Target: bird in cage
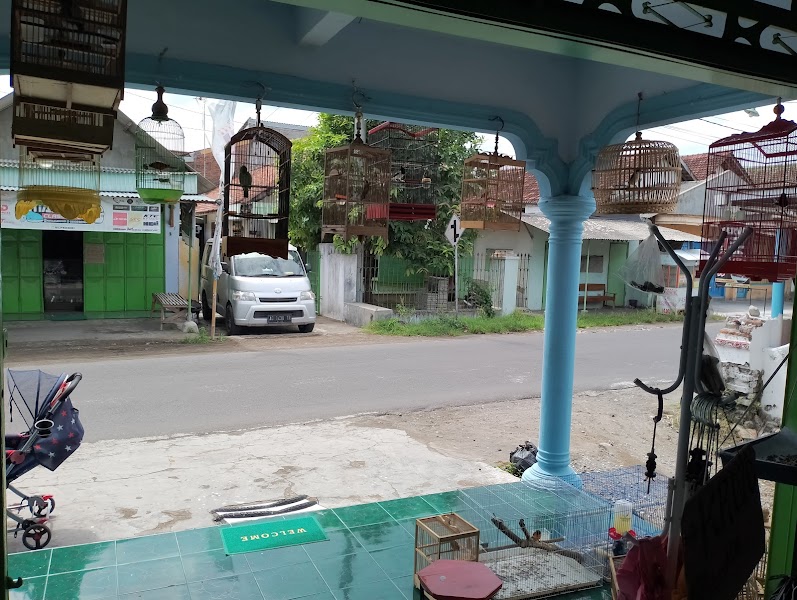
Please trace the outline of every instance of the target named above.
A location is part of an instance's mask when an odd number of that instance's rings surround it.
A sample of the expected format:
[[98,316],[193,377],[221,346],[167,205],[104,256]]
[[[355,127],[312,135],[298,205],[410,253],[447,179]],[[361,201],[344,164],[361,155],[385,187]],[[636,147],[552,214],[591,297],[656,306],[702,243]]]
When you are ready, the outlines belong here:
[[154,162],[147,164],[146,168],[158,171],[177,171],[176,167],[170,165],[164,162],[160,161],[154,161]]
[[249,191],[252,184],[252,176],[245,165],[241,165],[238,177],[240,185],[243,191],[243,197],[248,199],[249,195]]
[[423,178],[422,176],[421,183],[424,188],[428,189],[431,185],[432,181],[428,174],[428,172],[424,171]]
[[628,183],[629,188],[638,184],[641,173],[641,168],[635,168],[630,177]]
[[399,183],[403,183],[405,180],[406,171],[404,166],[401,166],[399,172],[393,175],[392,180],[394,182]]

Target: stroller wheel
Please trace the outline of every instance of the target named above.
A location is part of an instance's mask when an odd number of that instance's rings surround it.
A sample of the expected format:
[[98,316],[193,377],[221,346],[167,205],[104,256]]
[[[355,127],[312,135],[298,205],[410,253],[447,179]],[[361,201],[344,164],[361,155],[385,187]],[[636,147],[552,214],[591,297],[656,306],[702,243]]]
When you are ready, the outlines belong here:
[[32,524],[25,528],[22,538],[22,542],[28,549],[35,550],[41,549],[47,546],[51,539],[51,531],[46,525],[36,524]]
[[55,502],[54,497],[50,496],[49,497],[45,496],[36,500],[36,508],[32,511],[34,516],[39,517],[49,516],[54,512],[55,508]]

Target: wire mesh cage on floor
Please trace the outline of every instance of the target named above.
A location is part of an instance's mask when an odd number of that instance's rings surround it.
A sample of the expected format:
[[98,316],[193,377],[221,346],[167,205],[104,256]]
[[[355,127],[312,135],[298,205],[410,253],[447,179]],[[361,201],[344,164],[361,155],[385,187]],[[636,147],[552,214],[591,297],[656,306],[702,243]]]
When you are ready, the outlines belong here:
[[709,148],[702,236],[703,240],[701,267],[705,264],[709,252],[724,230],[727,234],[726,244],[732,244],[747,226],[753,227],[753,233],[724,266],[725,272],[760,280],[781,281],[792,278],[797,274],[797,122],[782,119],[783,107],[779,102],[775,109],[776,119],[756,132],[736,134],[714,142]]
[[611,519],[611,506],[608,502],[578,489],[556,477],[535,482],[520,482],[465,490],[470,507],[458,510],[457,514],[479,529],[480,552],[479,561],[490,567],[504,583],[495,599],[514,600],[545,597],[571,591],[603,585],[607,561],[607,533]]

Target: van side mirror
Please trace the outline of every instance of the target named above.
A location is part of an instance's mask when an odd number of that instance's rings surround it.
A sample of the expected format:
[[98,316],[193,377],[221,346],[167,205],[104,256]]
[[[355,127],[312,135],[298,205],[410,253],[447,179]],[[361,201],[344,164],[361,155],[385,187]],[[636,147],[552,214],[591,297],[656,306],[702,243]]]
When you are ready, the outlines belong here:
[[223,272],[228,273],[228,275],[230,271],[229,266],[227,262],[222,262],[221,264]]
[[305,263],[305,269],[308,274],[312,272],[312,268],[310,264],[309,263]]

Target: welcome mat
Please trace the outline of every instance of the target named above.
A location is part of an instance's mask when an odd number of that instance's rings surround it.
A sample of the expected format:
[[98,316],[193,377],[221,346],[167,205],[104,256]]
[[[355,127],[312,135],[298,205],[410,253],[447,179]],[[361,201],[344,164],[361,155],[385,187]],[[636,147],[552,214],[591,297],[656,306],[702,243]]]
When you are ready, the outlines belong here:
[[227,555],[264,550],[327,540],[325,532],[314,517],[302,517],[281,521],[254,523],[230,527],[224,527],[220,529],[225,550]]

